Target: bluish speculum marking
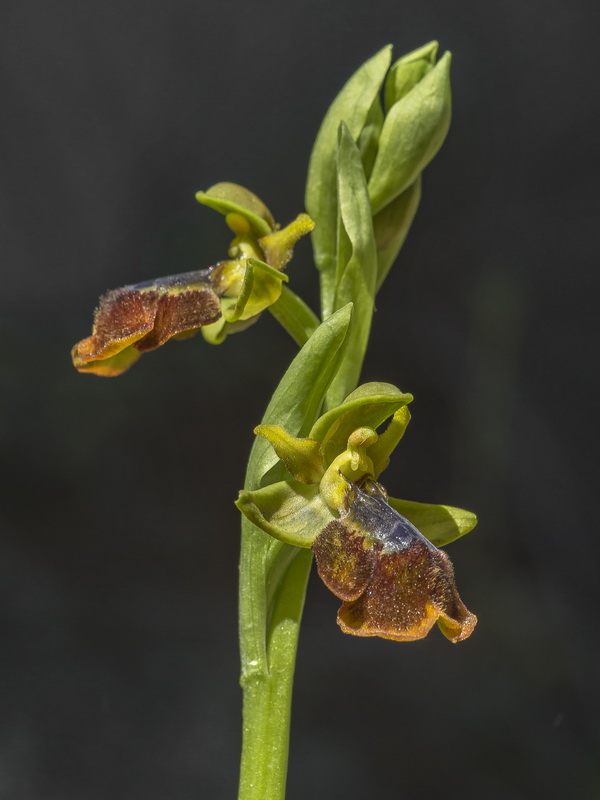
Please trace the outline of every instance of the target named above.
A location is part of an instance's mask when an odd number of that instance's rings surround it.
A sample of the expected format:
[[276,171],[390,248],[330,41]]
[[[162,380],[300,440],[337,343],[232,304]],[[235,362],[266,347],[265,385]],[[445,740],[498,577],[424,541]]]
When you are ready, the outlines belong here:
[[401,552],[408,549],[415,541],[425,542],[432,551],[437,549],[411,522],[397,512],[386,502],[384,494],[378,484],[368,482],[369,495],[357,487],[355,497],[350,506],[349,515],[366,531],[377,541],[383,545],[383,552]]

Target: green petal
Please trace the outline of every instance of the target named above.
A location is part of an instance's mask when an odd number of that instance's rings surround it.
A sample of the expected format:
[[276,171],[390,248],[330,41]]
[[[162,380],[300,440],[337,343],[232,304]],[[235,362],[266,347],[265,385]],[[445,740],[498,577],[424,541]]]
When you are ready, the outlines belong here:
[[327,404],[331,407],[338,405],[357,384],[367,346],[373,312],[377,270],[377,259],[370,203],[360,155],[346,125],[341,122],[339,145],[337,154],[339,227],[336,290],[334,309],[338,309],[351,302],[355,305],[347,348],[353,354],[342,366],[328,391]]
[[433,544],[437,547],[441,547],[471,531],[477,525],[477,518],[475,514],[464,509],[443,505],[428,504],[409,501],[388,497],[389,505],[405,517]]
[[377,283],[376,290],[378,291],[390,270],[405,240],[417,211],[421,196],[421,177],[419,176],[416,181],[377,214],[373,217],[373,223],[377,252]]
[[411,417],[410,413],[407,406],[401,406],[394,414],[387,428],[379,436],[378,441],[369,447],[368,454],[372,460],[374,469],[374,477],[377,478],[388,465],[391,454],[403,436]]
[[320,443],[308,438],[297,438],[289,435],[281,425],[260,425],[253,431],[256,435],[261,436],[269,442],[292,476],[297,480],[307,484],[318,483],[324,474],[323,455]]
[[391,60],[391,47],[387,46],[359,68],[342,89],[328,110],[317,136],[310,159],[306,189],[306,209],[316,224],[312,239],[316,265],[321,273],[323,315],[324,319],[332,313],[334,298],[337,213],[336,198],[336,156],[338,144],[338,130],[341,121],[345,122],[353,139],[358,140],[378,95]]
[[369,191],[374,215],[411,185],[441,147],[449,127],[451,114],[450,69],[450,54],[446,53],[429,73],[401,100],[394,104],[387,115],[381,133],[377,158],[369,182]]
[[200,191],[196,193],[197,201],[227,216],[233,215],[232,219],[225,219],[237,235],[244,233],[242,220],[246,221],[256,236],[265,236],[276,227],[271,213],[265,204],[253,193],[244,187],[233,183],[222,182],[212,186],[204,192]]
[[413,396],[400,390],[391,384],[379,382],[374,382],[361,385],[347,397],[344,402],[318,419],[311,430],[309,436],[322,443],[325,456],[325,462],[328,466],[337,455],[345,450],[350,434],[359,427],[368,427],[376,429],[400,408],[412,401]]
[[308,214],[302,213],[293,222],[281,229],[261,238],[259,244],[265,255],[265,259],[269,265],[279,270],[283,269],[292,258],[294,247],[298,240],[314,229],[314,223]]
[[438,48],[438,41],[433,41],[420,48],[402,57],[392,65],[386,79],[384,94],[386,113],[397,102],[405,96],[434,66]]
[[264,531],[280,541],[299,547],[309,548],[321,532],[335,517],[321,498],[318,485],[307,486],[295,481],[281,481],[255,491],[241,491],[236,504],[239,510],[252,522]]

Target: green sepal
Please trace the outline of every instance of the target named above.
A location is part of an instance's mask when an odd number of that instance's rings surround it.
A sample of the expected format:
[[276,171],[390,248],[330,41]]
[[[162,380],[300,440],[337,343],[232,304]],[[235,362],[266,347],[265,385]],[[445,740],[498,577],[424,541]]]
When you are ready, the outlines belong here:
[[221,301],[222,316],[215,322],[201,328],[201,332],[207,343],[217,345],[223,343],[227,336],[236,333],[242,332],[257,322],[260,316],[259,314],[251,318],[229,322],[226,316],[234,311],[237,303],[237,298],[231,298],[223,297]]
[[432,69],[435,64],[438,48],[438,41],[433,41],[407,54],[394,63],[390,69],[386,78],[384,93],[384,98],[386,113],[397,102],[401,99]]
[[416,181],[377,214],[373,217],[373,223],[377,252],[377,279],[376,292],[379,290],[391,268],[405,240],[417,211],[421,196],[421,175]]
[[457,539],[472,530],[477,525],[477,518],[475,514],[466,510],[450,506],[421,503],[388,497],[389,505],[410,521],[429,541],[437,547],[441,547]]
[[286,283],[289,279],[287,275],[259,260],[254,258],[249,258],[246,263],[246,267],[243,284],[235,305],[232,309],[222,312],[228,323],[235,322],[239,320],[247,320],[259,314],[275,302],[281,294],[282,281]]
[[320,495],[318,484],[309,486],[296,481],[281,481],[254,491],[241,491],[236,504],[239,510],[252,522],[264,531],[280,541],[299,547],[309,548],[321,532],[335,517]]
[[323,318],[327,318],[333,311],[335,287],[337,210],[335,201],[336,193],[336,154],[338,146],[338,131],[341,121],[345,122],[353,139],[358,140],[381,88],[391,60],[391,46],[387,46],[360,67],[344,86],[328,110],[317,136],[310,159],[307,180],[305,206],[316,225],[312,238],[315,261],[321,275],[321,283]]
[[374,215],[411,185],[441,147],[449,127],[451,114],[450,67],[451,55],[447,52],[410,92],[393,105],[386,116],[380,137],[378,153],[369,182],[369,192]]
[[329,407],[337,406],[357,384],[368,342],[374,303],[377,269],[377,259],[370,203],[360,154],[347,126],[342,122],[340,126],[337,156],[337,191],[339,215],[338,222],[343,232],[337,241],[344,240],[348,246],[338,247],[338,262],[336,266],[336,291],[334,308],[338,309],[351,301],[354,305],[354,311],[348,344],[352,357],[343,364],[334,379],[327,395],[327,403]]
[[392,384],[380,382],[372,382],[361,385],[355,390],[338,406],[332,409],[317,420],[310,431],[309,437],[321,442],[325,458],[325,464],[329,465],[338,454],[346,450],[348,438],[356,428],[367,427],[375,430],[399,409],[413,400],[413,395],[402,392]]
[[245,263],[244,277],[238,298],[223,297],[221,301],[222,317],[214,323],[201,329],[207,342],[220,345],[229,334],[243,331],[256,322],[260,314],[280,298],[282,286],[282,282],[287,282],[290,278],[284,273],[255,258],[248,258]]
[[204,192],[199,190],[195,196],[197,201],[225,215],[227,224],[238,235],[245,233],[243,219],[257,237],[268,235],[276,226],[271,213],[265,204],[251,191],[235,183],[221,182],[212,186]]
[[254,433],[268,441],[284,464],[289,473],[297,480],[306,484],[311,484],[319,482],[324,473],[323,454],[320,443],[308,438],[297,438],[292,436],[280,425],[260,425],[255,428]]

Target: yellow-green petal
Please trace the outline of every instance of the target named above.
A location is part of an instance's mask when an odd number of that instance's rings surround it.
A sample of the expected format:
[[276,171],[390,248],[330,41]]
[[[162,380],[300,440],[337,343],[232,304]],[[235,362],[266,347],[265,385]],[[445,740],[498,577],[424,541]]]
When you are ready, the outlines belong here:
[[318,483],[324,474],[323,454],[320,443],[308,438],[296,438],[287,433],[281,425],[260,425],[255,428],[254,433],[264,438],[269,442],[292,476],[297,480],[306,484]]
[[294,247],[298,240],[313,230],[315,225],[309,214],[301,213],[294,221],[283,228],[260,238],[259,244],[265,255],[266,262],[271,266],[279,270],[284,268],[292,257]]
[[387,427],[379,436],[377,441],[369,447],[369,456],[372,460],[374,469],[374,477],[377,478],[388,465],[391,454],[403,436],[411,417],[410,413],[407,406],[402,406],[396,411]]
[[444,546],[471,531],[477,525],[477,518],[475,514],[469,511],[451,506],[421,503],[388,497],[389,505],[405,517],[433,544],[437,547]]

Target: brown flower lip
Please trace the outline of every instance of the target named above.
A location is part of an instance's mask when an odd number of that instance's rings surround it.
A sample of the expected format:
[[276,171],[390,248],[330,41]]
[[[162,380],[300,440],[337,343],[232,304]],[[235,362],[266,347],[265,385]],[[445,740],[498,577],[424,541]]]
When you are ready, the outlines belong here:
[[338,623],[344,632],[362,636],[376,636],[401,641],[412,641],[424,638],[436,622],[445,636],[455,643],[467,638],[475,627],[477,619],[464,605],[456,588],[452,565],[447,555],[428,541],[415,526],[388,505],[378,485],[371,481],[364,485],[362,490],[356,487],[345,516],[328,524],[313,544],[319,575],[331,591],[344,602],[338,612]]
[[130,367],[141,353],[157,348],[174,336],[191,335],[201,327],[216,321],[221,315],[219,296],[212,287],[214,268],[179,274],[123,287],[112,291],[103,296],[95,313],[92,335],[76,344],[72,351],[73,363],[78,370],[105,376],[117,376]]

